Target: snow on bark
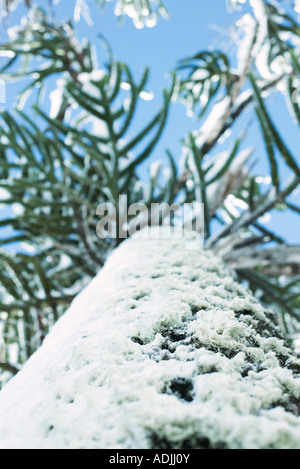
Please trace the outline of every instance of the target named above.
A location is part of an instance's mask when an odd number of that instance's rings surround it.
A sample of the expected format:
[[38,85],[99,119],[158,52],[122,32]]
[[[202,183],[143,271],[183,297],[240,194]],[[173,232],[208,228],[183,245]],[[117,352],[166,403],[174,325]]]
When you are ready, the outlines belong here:
[[134,448],[300,448],[300,381],[299,376],[300,364],[285,343],[276,324],[275,316],[263,308],[246,289],[235,280],[233,272],[209,251],[203,249],[196,239],[188,243],[183,239],[143,239],[140,235],[125,242],[113,253],[100,273],[75,300],[65,315],[55,326],[43,345],[27,363],[21,372],[4,387],[0,394],[0,448],[52,449],[91,448],[129,449]]

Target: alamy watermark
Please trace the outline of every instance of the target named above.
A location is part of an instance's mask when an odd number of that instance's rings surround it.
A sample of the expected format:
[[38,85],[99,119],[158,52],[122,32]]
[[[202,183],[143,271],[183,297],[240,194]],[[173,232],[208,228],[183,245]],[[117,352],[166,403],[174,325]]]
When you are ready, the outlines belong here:
[[[127,195],[120,195],[118,205],[111,203],[102,203],[97,207],[96,214],[99,218],[96,228],[97,236],[101,239],[125,239],[133,236],[138,232],[143,231],[142,237],[146,239],[149,238],[161,238],[165,239],[174,238],[184,238],[188,240],[196,237],[201,241],[204,237],[204,204],[195,202],[179,204],[179,203],[168,204],[164,202],[147,204],[139,202],[128,205],[128,199]],[[152,228],[157,226],[157,230]]]
[[0,364],[2,364],[6,363],[6,345],[4,341],[0,339]]
[[2,79],[0,79],[0,104],[5,104],[6,102],[6,84],[4,80]]
[[292,99],[293,103],[298,104],[300,105],[300,79],[297,79],[294,83],[296,89],[293,93],[292,95]]

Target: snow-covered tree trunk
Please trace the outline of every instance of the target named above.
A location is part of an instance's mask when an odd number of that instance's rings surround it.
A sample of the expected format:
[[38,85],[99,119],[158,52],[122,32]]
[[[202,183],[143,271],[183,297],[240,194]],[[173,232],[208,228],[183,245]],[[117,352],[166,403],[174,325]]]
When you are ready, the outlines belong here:
[[194,240],[188,243],[183,239],[142,239],[141,235],[123,243],[111,256],[100,273],[76,299],[66,314],[55,326],[43,345],[27,363],[21,372],[4,387],[0,394],[0,448],[156,448],[300,448],[300,364],[281,336],[274,314],[267,311],[253,298],[250,292],[233,279],[234,274],[217,258]]

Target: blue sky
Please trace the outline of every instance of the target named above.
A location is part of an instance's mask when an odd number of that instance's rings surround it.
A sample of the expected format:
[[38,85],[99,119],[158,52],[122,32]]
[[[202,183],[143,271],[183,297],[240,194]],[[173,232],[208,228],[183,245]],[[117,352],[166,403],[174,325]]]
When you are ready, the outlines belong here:
[[[217,49],[226,49],[230,47],[228,32],[230,26],[234,20],[234,14],[227,14],[225,0],[166,0],[165,3],[170,13],[170,19],[166,21],[161,18],[155,28],[145,28],[138,31],[133,25],[131,19],[125,18],[121,26],[113,12],[114,2],[108,3],[105,13],[101,13],[98,8],[93,6],[94,2],[90,2],[91,14],[95,25],[89,27],[83,19],[76,27],[79,37],[86,37],[101,50],[98,35],[102,34],[109,42],[116,58],[128,64],[136,78],[140,77],[145,67],[149,66],[151,70],[148,88],[155,93],[155,99],[149,103],[145,104],[143,110],[143,118],[150,120],[161,104],[161,90],[169,84],[168,73],[175,67],[178,60],[194,54],[199,51],[210,48]],[[173,104],[171,113],[166,130],[150,161],[165,158],[165,149],[169,148],[178,161],[180,156],[181,148],[180,140],[189,132],[200,127],[201,123],[195,119],[187,117],[184,107],[180,104]],[[282,131],[286,141],[292,150],[297,153],[299,145],[299,132],[292,120],[281,97],[276,95],[269,103],[269,107],[273,112],[273,116],[278,126]],[[276,229],[292,243],[299,243],[299,221],[296,215],[275,213],[268,228]],[[258,127],[254,122],[250,127],[245,143],[245,147],[254,145],[257,149],[255,155],[256,162],[255,171],[264,175],[268,170],[261,137]],[[58,18],[68,18],[72,13],[74,0],[62,0],[56,8]],[[22,89],[21,83],[7,85],[7,107],[12,108],[18,90]],[[21,8],[11,16],[11,23],[16,23],[25,10]],[[239,132],[245,123],[254,114],[250,114],[236,127]],[[230,138],[219,151],[227,150],[233,142]],[[39,0],[38,4],[46,7],[48,0]],[[147,162],[143,170],[147,170],[150,162]],[[49,92],[55,83],[51,82]],[[293,200],[299,202],[299,196]],[[3,31],[0,37],[1,43],[3,35]]]

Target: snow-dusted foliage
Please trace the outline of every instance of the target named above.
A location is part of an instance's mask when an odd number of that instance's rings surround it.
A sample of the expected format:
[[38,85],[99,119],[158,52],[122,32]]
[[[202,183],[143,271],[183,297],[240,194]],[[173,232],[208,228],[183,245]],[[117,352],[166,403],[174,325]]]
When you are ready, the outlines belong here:
[[[132,19],[134,25],[137,29],[141,29],[144,27],[153,28],[157,23],[159,17],[168,18],[168,12],[164,5],[162,0],[116,0],[114,3],[114,14],[119,17],[127,16]],[[91,0],[74,0],[71,5],[71,9],[74,9],[73,18],[76,23],[80,21],[82,17],[89,26],[93,25],[92,13],[89,7]],[[2,15],[7,16],[11,10],[15,10],[19,4],[24,4],[29,8],[37,6],[32,0],[0,0],[0,12],[2,9]],[[110,0],[96,0],[95,3],[102,8],[112,1]],[[62,0],[49,0],[49,5],[54,6],[59,4]]]
[[[300,381],[299,377],[300,361],[295,359],[282,338],[274,316],[260,305],[247,290],[233,279],[234,274],[208,250],[202,249],[197,239],[146,239],[140,234],[114,251],[103,270],[75,300],[65,316],[57,323],[39,351],[29,360],[21,372],[7,384],[0,394],[0,448],[248,448],[300,448],[300,422],[299,411]],[[152,238],[158,233],[152,229]]]

